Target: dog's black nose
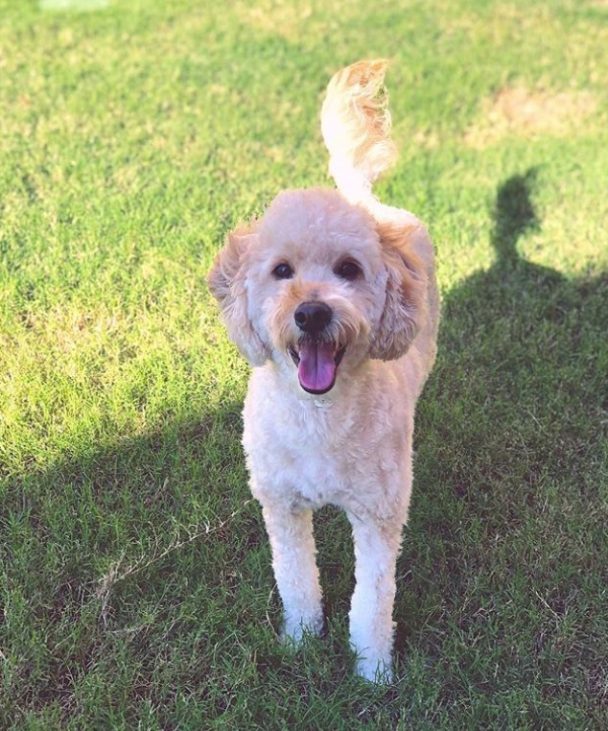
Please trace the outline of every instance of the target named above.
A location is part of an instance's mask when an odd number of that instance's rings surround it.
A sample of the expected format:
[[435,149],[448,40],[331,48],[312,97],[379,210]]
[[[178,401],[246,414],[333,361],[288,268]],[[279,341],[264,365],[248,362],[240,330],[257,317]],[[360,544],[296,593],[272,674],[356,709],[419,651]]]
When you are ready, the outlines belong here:
[[318,334],[328,325],[332,317],[332,311],[330,307],[321,302],[304,302],[298,306],[294,314],[295,321],[299,328],[305,332],[311,334]]

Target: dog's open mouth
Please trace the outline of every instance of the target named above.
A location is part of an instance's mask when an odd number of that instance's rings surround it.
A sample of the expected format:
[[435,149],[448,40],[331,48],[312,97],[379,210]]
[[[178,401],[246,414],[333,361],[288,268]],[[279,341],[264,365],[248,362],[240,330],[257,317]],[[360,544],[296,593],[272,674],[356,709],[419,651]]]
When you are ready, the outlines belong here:
[[289,348],[290,354],[298,369],[298,376],[301,387],[306,391],[313,394],[325,394],[334,386],[338,367],[345,353],[346,346],[341,346],[334,343],[311,340],[303,340],[294,347]]

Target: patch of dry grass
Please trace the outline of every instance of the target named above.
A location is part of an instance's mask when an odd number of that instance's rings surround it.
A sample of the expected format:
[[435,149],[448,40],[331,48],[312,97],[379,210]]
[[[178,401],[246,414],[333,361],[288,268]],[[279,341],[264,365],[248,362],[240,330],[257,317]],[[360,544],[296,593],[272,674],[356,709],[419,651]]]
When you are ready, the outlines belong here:
[[491,97],[482,101],[478,118],[465,133],[465,143],[476,149],[481,149],[500,141],[509,136],[516,136],[528,138],[546,135],[557,137],[576,134],[585,129],[585,122],[596,112],[598,104],[596,96],[591,91],[564,91],[555,93],[541,90],[534,91],[523,86],[504,87]]

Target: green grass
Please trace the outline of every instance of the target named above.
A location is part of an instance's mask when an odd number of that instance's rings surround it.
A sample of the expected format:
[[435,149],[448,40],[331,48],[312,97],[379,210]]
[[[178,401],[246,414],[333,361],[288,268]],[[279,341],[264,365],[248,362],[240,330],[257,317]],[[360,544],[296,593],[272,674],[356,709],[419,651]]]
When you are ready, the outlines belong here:
[[[51,10],[52,2],[0,0],[0,663],[0,729],[350,729],[605,728],[608,717],[608,256],[606,174],[608,167],[608,8],[605,2],[357,1],[203,3],[183,0],[77,2],[81,9]],[[401,162],[378,188],[383,200],[412,209],[428,223],[436,244],[444,306],[439,359],[418,411],[415,494],[398,570],[396,684],[379,690],[353,679],[346,624],[354,561],[347,523],[335,510],[320,511],[316,523],[329,633],[292,656],[275,641],[281,615],[259,508],[249,497],[239,440],[247,367],[228,343],[203,279],[229,227],[262,209],[283,187],[325,184],[326,160],[318,128],[319,100],[330,73],[355,59],[380,55],[393,59],[388,81]],[[499,100],[513,92],[515,109],[501,111]]]

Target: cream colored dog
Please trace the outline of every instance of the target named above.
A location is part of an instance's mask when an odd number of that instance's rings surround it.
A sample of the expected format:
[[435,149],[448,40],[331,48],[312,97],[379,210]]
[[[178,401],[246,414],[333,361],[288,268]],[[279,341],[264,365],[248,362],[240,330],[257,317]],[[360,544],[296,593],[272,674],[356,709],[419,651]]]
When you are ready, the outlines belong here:
[[330,82],[322,111],[322,131],[330,156],[330,170],[339,190],[318,188],[280,192],[262,218],[230,234],[209,275],[209,286],[219,301],[230,336],[253,367],[244,408],[244,443],[252,493],[260,501],[272,549],[274,571],[285,614],[284,637],[298,643],[306,632],[319,633],[324,622],[313,532],[312,511],[328,503],[344,508],[353,528],[356,563],[356,584],[349,616],[351,641],[357,656],[357,673],[368,680],[385,681],[391,677],[395,567],[408,510],[412,484],[412,444],[415,404],[435,359],[438,313],[432,245],[426,230],[412,213],[381,204],[372,194],[371,184],[394,159],[383,81],[386,63],[362,61],[338,72]]

